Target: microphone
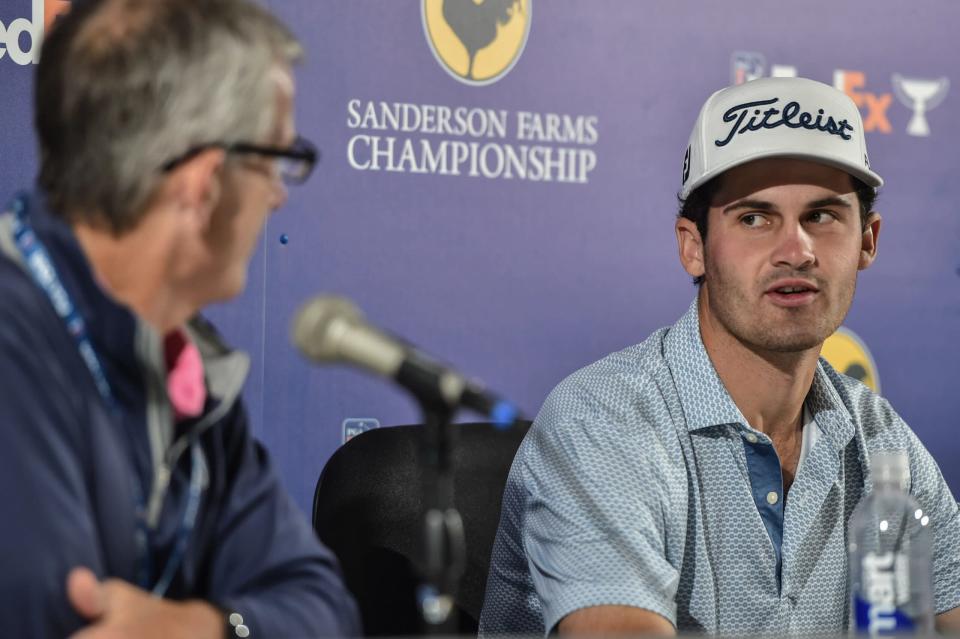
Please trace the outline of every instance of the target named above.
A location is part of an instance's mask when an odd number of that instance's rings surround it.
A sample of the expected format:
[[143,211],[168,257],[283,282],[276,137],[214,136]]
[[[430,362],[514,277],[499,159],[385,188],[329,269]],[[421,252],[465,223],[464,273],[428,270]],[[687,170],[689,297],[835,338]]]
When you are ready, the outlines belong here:
[[292,341],[302,354],[311,360],[322,363],[345,363],[353,365],[379,376],[394,380],[424,404],[451,409],[463,407],[484,415],[499,428],[510,427],[519,418],[519,411],[513,404],[490,393],[481,385],[468,379],[412,347],[368,324],[359,309],[347,299],[333,296],[318,296],[304,304],[295,316],[292,329]]

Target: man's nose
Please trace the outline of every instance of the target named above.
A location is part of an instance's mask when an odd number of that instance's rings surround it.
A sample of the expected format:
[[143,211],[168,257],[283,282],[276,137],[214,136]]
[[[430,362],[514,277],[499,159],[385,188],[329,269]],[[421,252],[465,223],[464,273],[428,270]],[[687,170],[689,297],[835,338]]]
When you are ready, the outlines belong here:
[[271,210],[275,211],[283,206],[286,202],[288,198],[288,190],[287,186],[281,178],[278,175],[274,181],[273,200],[271,203]]
[[816,257],[812,238],[800,222],[791,222],[783,227],[777,239],[777,244],[772,259],[775,266],[786,266],[792,269],[801,270],[809,268],[815,264]]

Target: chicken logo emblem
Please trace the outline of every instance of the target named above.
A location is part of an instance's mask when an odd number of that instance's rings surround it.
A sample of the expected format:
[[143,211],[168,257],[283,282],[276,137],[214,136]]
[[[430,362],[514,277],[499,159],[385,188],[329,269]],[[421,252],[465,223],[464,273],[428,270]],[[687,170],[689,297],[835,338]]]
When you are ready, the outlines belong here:
[[506,75],[514,66],[522,53],[529,33],[532,0],[421,0],[422,21],[426,38],[438,62],[451,76],[464,83],[476,86],[491,84]]
[[825,341],[820,355],[827,360],[835,370],[860,381],[875,392],[880,393],[880,383],[875,362],[866,345],[857,335],[848,329],[841,327]]

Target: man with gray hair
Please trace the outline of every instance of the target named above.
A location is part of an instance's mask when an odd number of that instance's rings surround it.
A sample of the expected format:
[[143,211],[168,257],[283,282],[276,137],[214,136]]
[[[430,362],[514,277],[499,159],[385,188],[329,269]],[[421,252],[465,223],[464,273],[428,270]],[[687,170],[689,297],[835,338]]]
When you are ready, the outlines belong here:
[[263,448],[252,438],[240,394],[249,363],[246,355],[230,350],[197,314],[207,304],[236,296],[245,284],[248,262],[267,215],[286,200],[286,184],[307,180],[317,157],[312,144],[294,134],[292,66],[300,56],[300,46],[284,26],[250,0],[98,0],[76,4],[53,28],[43,47],[35,85],[35,114],[41,162],[37,193],[16,196],[0,217],[0,438],[0,487],[9,522],[0,533],[0,582],[5,636],[64,636],[83,628],[81,636],[179,637],[360,635],[356,606],[342,584],[336,562],[283,491]]

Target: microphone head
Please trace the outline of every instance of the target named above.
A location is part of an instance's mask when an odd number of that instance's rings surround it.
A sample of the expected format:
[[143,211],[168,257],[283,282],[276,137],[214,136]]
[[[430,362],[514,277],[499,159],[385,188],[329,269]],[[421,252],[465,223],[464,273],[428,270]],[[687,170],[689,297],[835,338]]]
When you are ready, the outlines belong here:
[[345,331],[362,322],[363,314],[352,302],[345,298],[336,296],[318,296],[307,302],[296,313],[292,326],[291,337],[294,344],[303,355],[312,360],[320,362],[329,362],[341,360],[340,341]]

